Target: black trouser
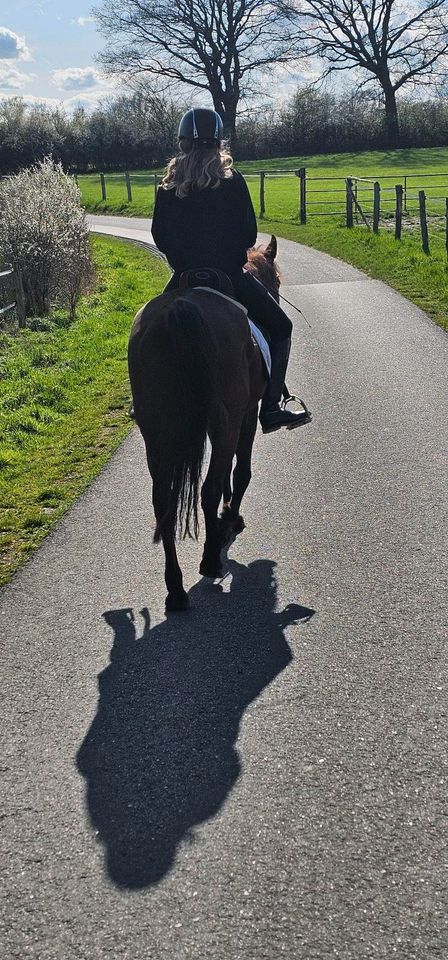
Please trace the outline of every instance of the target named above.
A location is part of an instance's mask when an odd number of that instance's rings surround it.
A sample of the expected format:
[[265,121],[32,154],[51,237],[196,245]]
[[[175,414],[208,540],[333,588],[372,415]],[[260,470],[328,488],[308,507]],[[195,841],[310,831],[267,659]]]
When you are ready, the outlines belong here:
[[[242,272],[231,277],[235,292],[235,298],[246,307],[251,318],[256,325],[260,325],[274,342],[290,338],[292,333],[292,323],[286,314],[277,302],[258,279],[248,272]],[[164,290],[171,290],[177,288],[179,284],[179,274],[174,273]]]

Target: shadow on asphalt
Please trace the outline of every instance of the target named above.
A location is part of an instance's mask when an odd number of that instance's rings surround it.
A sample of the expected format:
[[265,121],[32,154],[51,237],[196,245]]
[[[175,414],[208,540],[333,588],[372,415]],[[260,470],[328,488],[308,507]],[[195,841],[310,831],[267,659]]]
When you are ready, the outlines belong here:
[[180,841],[194,842],[194,826],[216,815],[241,773],[241,762],[235,744],[243,711],[291,661],[292,654],[283,632],[288,625],[309,619],[315,611],[294,603],[276,613],[277,587],[272,560],[258,560],[248,567],[229,561],[232,580],[229,593],[203,579],[190,590],[192,608],[188,613],[172,615],[151,629],[148,609],[140,611],[144,626],[140,636],[132,608],[111,610],[102,614],[115,635],[109,665],[99,676],[99,699],[97,713],[77,755],[78,769],[87,781],[87,802],[90,819],[106,849],[106,867],[110,878],[118,887],[136,889],[157,883],[171,870]]

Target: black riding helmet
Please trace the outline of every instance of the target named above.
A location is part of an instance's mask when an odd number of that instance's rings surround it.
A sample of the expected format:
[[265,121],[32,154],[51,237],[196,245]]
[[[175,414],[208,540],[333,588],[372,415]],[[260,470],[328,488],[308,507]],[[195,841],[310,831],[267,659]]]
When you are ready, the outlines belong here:
[[202,145],[207,146],[218,145],[223,138],[224,134],[223,122],[218,113],[210,109],[199,108],[197,109],[191,109],[185,113],[180,122],[178,132],[178,139],[183,140],[190,141],[192,145]]

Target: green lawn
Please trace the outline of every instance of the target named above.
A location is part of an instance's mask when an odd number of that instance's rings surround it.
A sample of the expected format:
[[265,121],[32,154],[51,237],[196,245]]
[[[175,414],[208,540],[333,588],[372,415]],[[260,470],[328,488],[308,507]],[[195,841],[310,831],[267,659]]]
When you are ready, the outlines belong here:
[[40,330],[27,330],[15,335],[0,334],[0,378],[2,385],[0,404],[0,583],[4,582],[45,536],[53,525],[98,472],[130,428],[130,422],[126,415],[129,399],[126,352],[131,320],[140,305],[160,292],[169,272],[162,262],[140,248],[109,238],[93,237],[92,242],[98,273],[97,288],[80,302],[75,323],[69,324],[64,313],[56,314],[50,322],[42,321]]
[[[448,147],[399,150],[294,157],[259,161],[239,162],[238,167],[246,176],[256,209],[259,210],[259,170],[267,172],[265,184],[266,218],[278,221],[297,222],[299,182],[293,174],[280,176],[274,171],[295,170],[304,165],[308,172],[308,203],[310,215],[314,217],[322,212],[342,215],[344,210],[344,179],[348,176],[379,179],[382,190],[382,211],[385,217],[392,214],[394,203],[394,185],[403,182],[406,175],[408,213],[412,216],[417,212],[416,198],[419,189],[425,189],[428,199],[428,213],[443,213],[448,189]],[[99,174],[80,176],[79,183],[87,209],[92,212],[104,212],[140,216],[150,216],[153,210],[154,196],[154,171],[136,171],[131,174],[132,202],[128,202],[124,174],[106,174],[107,201],[102,201]],[[360,183],[358,187],[360,202],[370,212],[372,205],[372,186]]]

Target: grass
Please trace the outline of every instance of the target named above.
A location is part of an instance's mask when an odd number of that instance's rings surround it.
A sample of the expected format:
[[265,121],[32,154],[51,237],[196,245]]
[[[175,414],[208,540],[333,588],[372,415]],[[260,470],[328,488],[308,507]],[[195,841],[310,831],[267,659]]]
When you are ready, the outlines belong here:
[[433,230],[430,237],[431,256],[425,255],[421,249],[419,236],[414,233],[405,234],[401,241],[396,241],[390,231],[375,235],[364,227],[347,228],[342,224],[315,222],[303,226],[271,221],[267,224],[260,223],[261,227],[286,238],[316,248],[355,266],[374,278],[383,280],[421,308],[441,327],[448,331],[448,271],[444,232]]
[[[345,177],[350,176],[379,179],[382,187],[382,213],[392,212],[394,203],[394,185],[407,179],[410,212],[415,212],[417,191],[424,188],[428,197],[428,213],[444,212],[444,196],[448,194],[448,147],[433,148],[417,148],[393,151],[377,151],[281,158],[259,161],[242,161],[236,165],[247,178],[252,197],[257,211],[259,207],[259,170],[265,170],[268,175],[265,182],[266,216],[276,221],[297,222],[298,202],[298,179],[293,175],[274,175],[271,171],[294,170],[306,165],[310,180],[308,184],[308,205],[311,215],[322,211],[342,213],[344,207]],[[133,199],[128,203],[124,174],[118,173],[106,174],[107,201],[102,201],[99,174],[94,174],[78,177],[85,207],[91,212],[143,216],[151,216],[154,202],[154,171],[136,171],[131,174]],[[372,205],[372,186],[359,184],[359,199],[369,210]],[[428,174],[437,174],[434,179],[421,178]],[[323,178],[312,183],[312,178]]]
[[79,304],[76,321],[70,325],[62,313],[37,324],[38,330],[26,330],[16,335],[0,334],[0,378],[2,382],[0,405],[0,583],[5,583],[98,472],[132,426],[126,415],[129,399],[126,352],[130,323],[138,307],[160,291],[168,275],[166,265],[143,250],[111,238],[93,237],[92,242],[98,273],[96,289]]
[[[274,176],[266,178],[266,210],[264,218],[259,221],[261,230],[270,231],[327,252],[358,267],[371,276],[385,281],[423,309],[442,327],[448,329],[448,300],[446,256],[441,221],[430,221],[430,257],[422,253],[418,231],[418,217],[412,215],[411,195],[422,185],[429,196],[448,194],[448,147],[387,151],[295,157],[239,163],[238,167],[247,177],[256,210],[259,210],[259,182],[255,171],[290,169],[306,164],[309,177],[338,177],[343,179],[308,182],[308,223],[303,226],[298,223],[298,181],[296,177]],[[342,224],[342,213],[345,203],[344,176],[355,175],[379,178],[382,185],[382,218],[380,235],[375,236],[362,226],[348,230]],[[151,173],[135,175],[135,198],[131,204],[125,203],[124,176],[120,174],[107,175],[109,199],[105,208],[107,212],[150,216],[154,191]],[[393,214],[393,205],[385,203],[395,182],[403,182],[406,174],[410,210],[403,220],[403,240],[396,241],[387,226],[393,226],[389,219]],[[94,195],[98,195],[99,186],[93,177],[79,178],[88,209],[95,209]],[[445,205],[444,201],[428,200],[428,213],[441,213]],[[436,186],[428,187],[428,182],[418,176],[429,173],[437,173]],[[367,194],[358,193],[361,201],[371,210],[372,192],[370,187]],[[331,217],[314,216],[321,209],[339,211],[338,215]],[[324,208],[315,202],[319,198],[331,201]],[[313,188],[330,191],[321,195],[312,193]],[[410,178],[410,171],[418,175]]]

